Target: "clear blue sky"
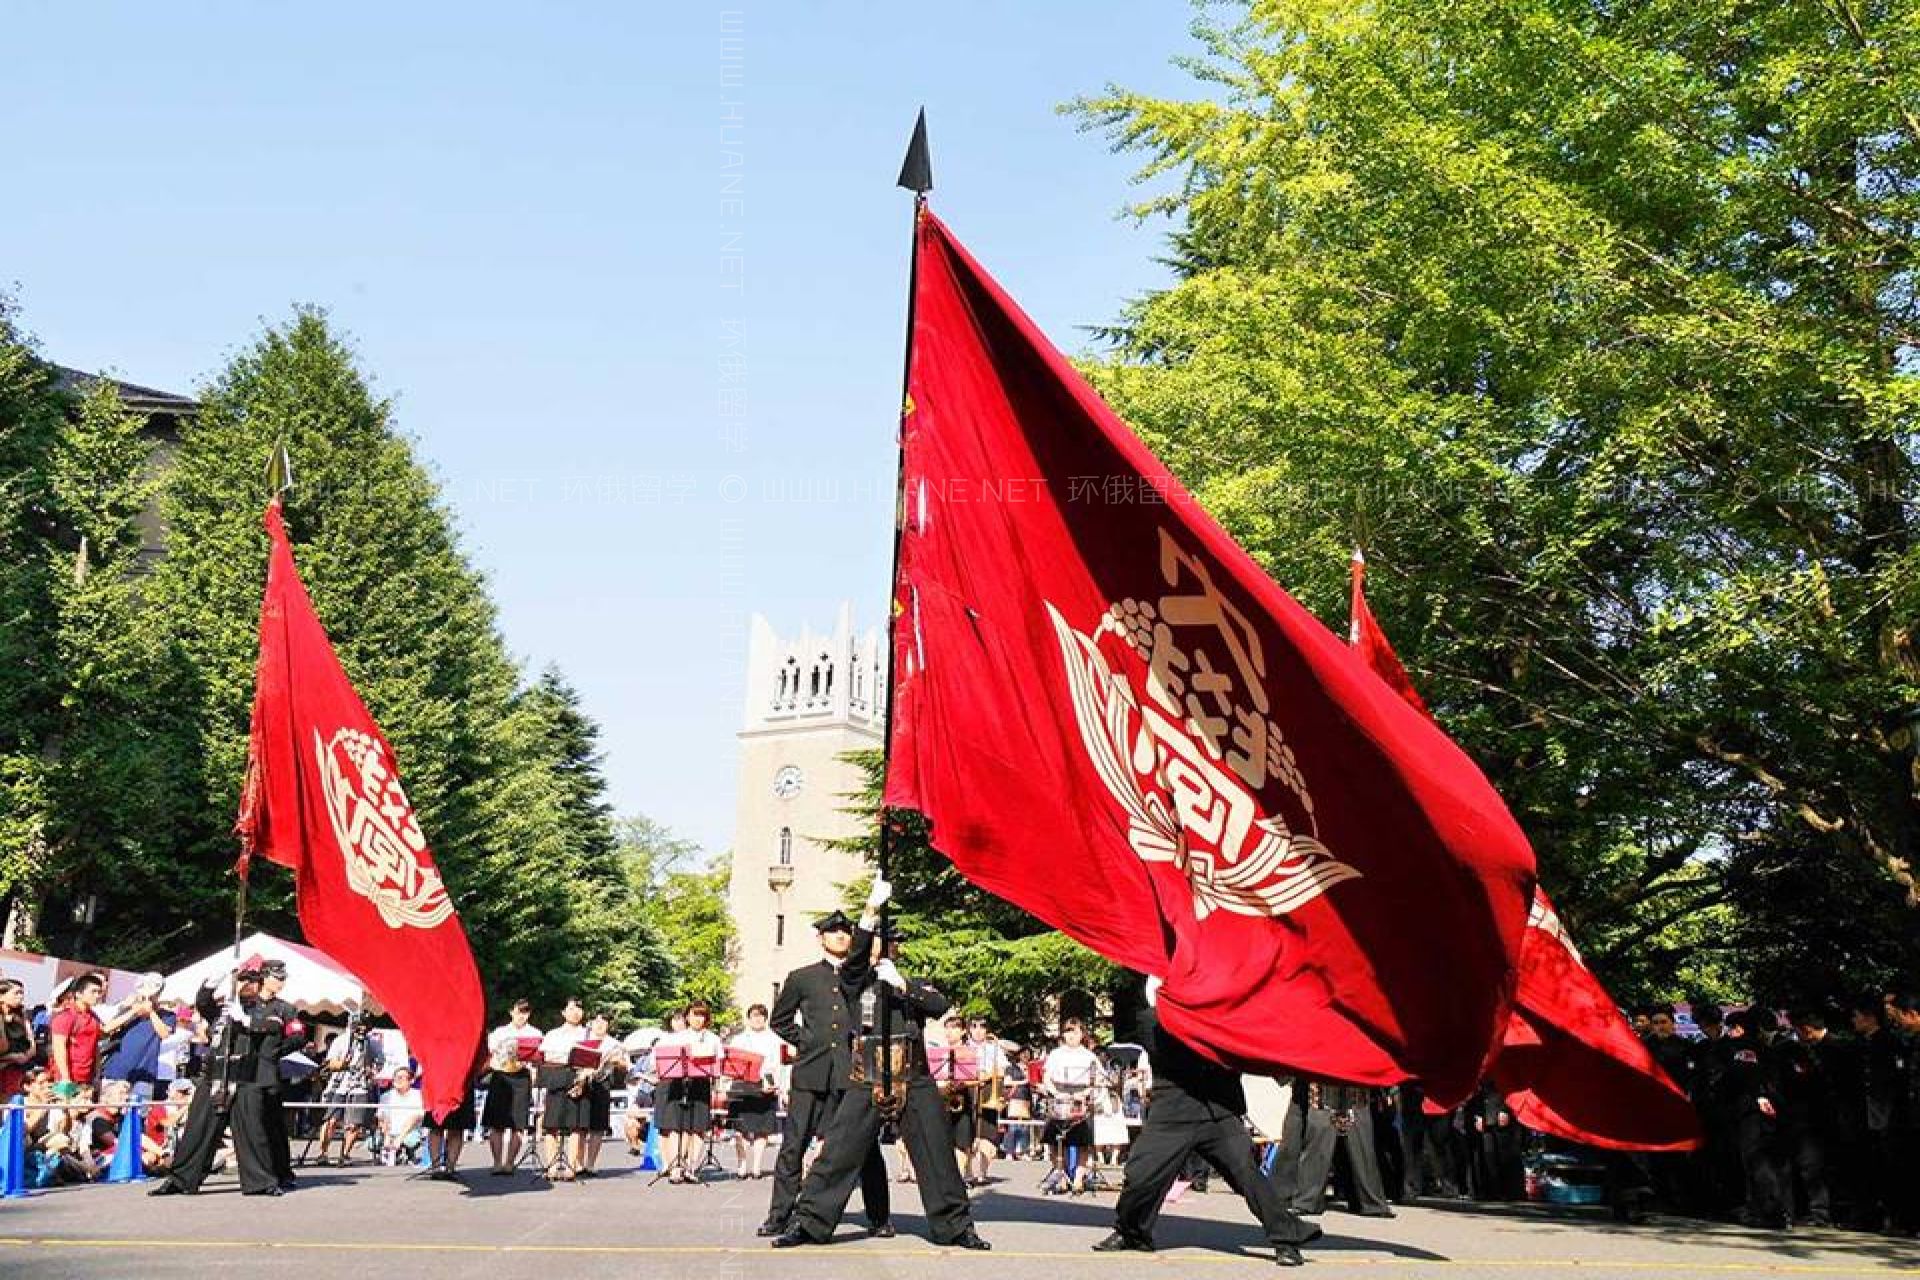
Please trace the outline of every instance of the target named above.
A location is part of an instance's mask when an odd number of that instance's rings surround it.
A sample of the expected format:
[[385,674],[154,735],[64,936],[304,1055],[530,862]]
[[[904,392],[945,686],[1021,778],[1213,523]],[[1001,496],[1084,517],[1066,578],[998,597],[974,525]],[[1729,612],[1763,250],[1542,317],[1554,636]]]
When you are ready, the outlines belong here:
[[[1164,229],[1119,219],[1135,165],[1054,109],[1109,82],[1170,95],[1198,89],[1169,59],[1195,50],[1182,0],[996,0],[927,11],[877,4],[607,3],[280,6],[194,3],[16,7],[9,15],[0,111],[10,123],[0,265],[49,359],[187,392],[297,302],[326,306],[443,486],[472,558],[489,577],[508,645],[532,668],[558,662],[604,727],[613,800],[719,850],[730,842],[746,619],[757,609],[783,631],[828,624],[842,598],[869,624],[883,617],[910,200],[891,186],[917,105],[929,109],[938,210],[1061,346],[1074,350],[1128,298],[1160,282]],[[722,371],[727,324],[743,325],[742,368]],[[723,371],[745,400],[722,406]],[[729,177],[745,206],[722,207]]]

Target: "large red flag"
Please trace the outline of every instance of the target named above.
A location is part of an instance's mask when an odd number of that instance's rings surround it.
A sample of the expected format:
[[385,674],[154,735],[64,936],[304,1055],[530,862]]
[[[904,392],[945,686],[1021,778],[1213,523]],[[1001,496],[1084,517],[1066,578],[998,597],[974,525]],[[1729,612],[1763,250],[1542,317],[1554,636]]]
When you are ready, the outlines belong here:
[[[1494,1080],[1523,1125],[1590,1145],[1631,1150],[1686,1150],[1699,1146],[1700,1133],[1693,1105],[1651,1057],[1594,974],[1584,964],[1544,889],[1536,887],[1521,953],[1520,977],[1514,1007],[1491,1063]],[[1350,643],[1385,682],[1422,713],[1428,711],[1364,598],[1364,561],[1356,549],[1352,572]]]
[[886,801],[929,817],[934,843],[966,876],[1123,965],[1165,978],[1158,1009],[1164,1025],[1202,1050],[1245,1070],[1298,1071],[1380,1085],[1416,1075],[1439,1097],[1461,1097],[1476,1086],[1486,1048],[1506,1019],[1534,872],[1530,848],[1482,774],[1446,736],[1382,685],[1345,645],[1288,596],[1190,497],[929,212],[918,223],[901,568],[896,584],[895,729]]
[[238,868],[243,877],[255,852],[296,872],[299,918],[308,941],[349,968],[396,1020],[422,1067],[427,1106],[439,1117],[463,1102],[484,1030],[484,1000],[471,949],[400,781],[395,755],[338,662],[299,576],[276,498],[265,514],[272,547],[259,627],[259,650],[247,781],[237,828],[243,849]]

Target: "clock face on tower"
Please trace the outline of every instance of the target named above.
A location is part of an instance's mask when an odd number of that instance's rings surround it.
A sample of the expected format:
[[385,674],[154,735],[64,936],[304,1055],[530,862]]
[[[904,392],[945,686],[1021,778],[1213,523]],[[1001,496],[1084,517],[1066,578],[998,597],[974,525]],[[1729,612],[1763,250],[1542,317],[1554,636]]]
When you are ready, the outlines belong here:
[[801,791],[804,781],[803,773],[797,766],[787,765],[779,769],[774,776],[772,786],[775,796],[782,799],[791,799]]

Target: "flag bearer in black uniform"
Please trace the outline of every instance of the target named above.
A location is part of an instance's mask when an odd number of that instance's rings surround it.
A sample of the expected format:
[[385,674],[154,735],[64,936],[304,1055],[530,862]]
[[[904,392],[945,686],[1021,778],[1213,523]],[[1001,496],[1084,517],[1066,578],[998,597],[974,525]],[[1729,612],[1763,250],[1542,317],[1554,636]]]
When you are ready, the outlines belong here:
[[[1246,1101],[1238,1073],[1208,1061],[1149,1017],[1142,1030],[1153,1075],[1152,1091],[1141,1128],[1128,1153],[1114,1232],[1092,1247],[1099,1252],[1152,1251],[1154,1228],[1168,1189],[1193,1154],[1203,1157],[1242,1195],[1274,1246],[1279,1266],[1303,1265],[1299,1246],[1318,1238],[1322,1231],[1290,1213],[1280,1192],[1259,1169],[1245,1119]],[[1148,979],[1148,1004],[1155,1003],[1158,980]]]
[[[832,1115],[822,1152],[808,1173],[789,1227],[772,1242],[780,1248],[829,1243],[882,1128],[883,1116],[879,1100],[882,1055],[894,1045],[893,1089],[887,1107],[897,1110],[898,1123],[914,1168],[930,1237],[935,1244],[981,1250],[990,1248],[974,1228],[940,1093],[929,1072],[924,1039],[926,1019],[944,1016],[950,1002],[931,983],[902,977],[890,956],[874,960],[874,928],[890,887],[878,879],[839,975],[845,1000],[860,1036],[850,1048],[859,1056],[862,1078],[853,1078]],[[888,1045],[873,1031],[884,1024],[890,1028]]]
[[272,1130],[268,1111],[277,1111],[278,1070],[290,1007],[276,998],[261,996],[265,963],[256,957],[244,964],[234,978],[235,995],[222,1008],[212,985],[202,987],[195,1004],[215,1031],[169,1175],[150,1190],[149,1195],[192,1194],[199,1190],[231,1124],[242,1194],[276,1196],[283,1193],[283,1170],[291,1181],[290,1161],[284,1161],[276,1144],[285,1142],[284,1124]]
[[[840,975],[854,941],[854,922],[837,910],[813,923],[823,952],[822,960],[792,971],[782,985],[770,1018],[771,1029],[796,1049],[790,1077],[788,1108],[774,1173],[774,1184],[768,1215],[759,1229],[760,1236],[778,1236],[787,1229],[800,1191],[804,1156],[813,1138],[824,1131],[843,1092],[847,1089],[850,1070],[853,1023]],[[893,1237],[887,1171],[877,1141],[869,1141],[860,1168],[863,1206],[875,1237]]]

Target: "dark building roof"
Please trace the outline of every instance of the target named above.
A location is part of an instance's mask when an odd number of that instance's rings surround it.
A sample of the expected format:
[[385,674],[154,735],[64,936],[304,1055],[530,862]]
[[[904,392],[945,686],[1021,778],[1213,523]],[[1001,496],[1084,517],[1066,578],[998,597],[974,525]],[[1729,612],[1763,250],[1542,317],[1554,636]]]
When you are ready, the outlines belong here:
[[189,397],[159,390],[58,365],[52,365],[57,387],[81,396],[100,382],[111,383],[117,390],[123,404],[130,410],[151,415],[163,415],[177,418],[194,416],[199,407],[198,402]]

